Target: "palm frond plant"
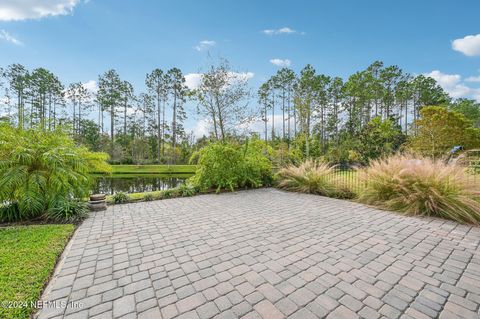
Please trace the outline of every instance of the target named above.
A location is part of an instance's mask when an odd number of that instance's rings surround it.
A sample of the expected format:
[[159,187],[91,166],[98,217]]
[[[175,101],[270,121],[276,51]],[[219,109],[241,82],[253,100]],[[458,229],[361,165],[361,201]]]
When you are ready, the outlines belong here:
[[360,177],[366,185],[359,197],[359,201],[386,209],[398,211],[410,215],[434,216],[458,221],[476,224],[480,223],[480,187],[462,166],[447,165],[441,161],[437,161],[424,157],[417,157],[409,155],[397,155],[384,159],[375,161],[360,173]]
[[15,215],[11,213],[0,215],[0,221],[9,222],[40,217],[45,212],[52,209],[54,205],[65,206],[60,204],[66,200],[72,200],[87,197],[91,184],[90,172],[97,168],[107,172],[109,168],[106,162],[108,155],[101,153],[92,153],[82,146],[78,146],[66,133],[59,129],[53,132],[47,132],[35,129],[25,130],[15,129],[8,125],[1,125],[0,131],[0,202],[4,205],[17,207]]

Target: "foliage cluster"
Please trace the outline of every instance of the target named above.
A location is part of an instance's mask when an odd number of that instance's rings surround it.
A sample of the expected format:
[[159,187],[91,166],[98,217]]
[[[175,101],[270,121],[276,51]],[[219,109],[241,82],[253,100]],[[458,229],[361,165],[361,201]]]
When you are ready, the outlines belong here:
[[331,167],[324,163],[309,160],[298,166],[291,165],[280,170],[277,174],[277,186],[282,189],[326,196],[347,198],[356,196],[358,201],[385,209],[401,212],[410,215],[418,215],[438,217],[454,220],[459,222],[476,224],[480,223],[480,186],[473,176],[463,167],[446,164],[442,161],[420,156],[408,155],[395,155],[371,162],[369,166],[358,170],[358,180],[360,187],[355,183],[341,178],[341,172],[335,172]]
[[[343,162],[367,162],[384,150],[371,149],[362,153],[368,136],[369,122],[378,116],[382,122],[389,121],[404,134],[416,134],[410,124],[419,118],[421,109],[427,105],[444,105],[463,114],[478,126],[480,122],[479,105],[471,100],[452,100],[433,78],[422,75],[410,75],[396,65],[389,66],[380,61],[375,61],[365,69],[354,73],[344,79],[319,73],[312,65],[307,65],[298,73],[288,68],[281,68],[257,89],[258,109],[252,106],[252,91],[248,80],[251,74],[234,70],[227,61],[221,59],[218,63],[214,61],[202,72],[197,87],[191,91],[186,85],[186,78],[180,69],[174,67],[168,70],[156,68],[144,76],[146,91],[140,92],[114,69],[107,70],[98,76],[98,89],[94,91],[81,82],[63,83],[54,73],[42,67],[31,70],[20,64],[12,64],[0,70],[0,86],[6,90],[0,98],[0,105],[6,109],[4,120],[21,129],[38,127],[44,130],[54,130],[60,125],[68,125],[70,135],[78,142],[95,151],[109,152],[111,163],[118,164],[179,164],[188,162],[192,153],[211,141],[244,140],[247,135],[259,134],[279,155],[281,165],[310,158],[325,157],[328,161]],[[184,127],[187,118],[193,116],[185,107],[188,99],[196,104],[196,113],[209,124],[204,136],[197,138]],[[396,146],[397,138],[382,136],[389,139],[386,153]],[[250,124],[256,121],[264,122],[263,128]]]
[[290,165],[279,170],[276,176],[277,180],[277,186],[282,189],[306,193],[315,194],[332,197],[345,198],[349,198],[353,196],[353,194],[343,180],[338,178],[335,173],[333,168],[326,163],[318,161],[308,160],[298,166]]
[[272,164],[268,156],[268,149],[264,147],[264,143],[257,139],[248,141],[243,145],[216,142],[204,147],[193,156],[192,161],[197,161],[197,169],[195,175],[188,181],[194,186],[203,192],[213,188],[218,192],[223,189],[233,190],[245,187],[259,187],[271,184],[272,180]]
[[465,117],[462,113],[456,112],[443,107],[435,106],[424,107],[420,112],[421,117],[413,123],[416,134],[411,139],[409,145],[412,151],[427,156],[434,158],[439,158],[443,156],[454,146],[462,146],[466,149],[476,148],[480,147],[480,129],[473,126],[473,122]]
[[12,222],[20,220],[43,218],[49,220],[70,222],[85,215],[85,209],[83,205],[73,201],[87,197],[91,184],[90,171],[106,171],[110,169],[106,161],[108,157],[105,153],[92,153],[86,148],[78,145],[61,129],[49,132],[36,129],[23,130],[14,128],[8,125],[0,125],[0,203],[2,204],[0,222]]
[[420,215],[441,217],[458,221],[476,224],[480,222],[480,187],[462,167],[451,165],[447,165],[441,161],[436,161],[429,158],[401,155],[397,155],[381,160],[375,161],[361,173],[361,177],[365,182],[365,187],[359,195],[359,201],[388,209],[402,212],[411,215]]
[[198,193],[198,189],[191,185],[184,184],[179,187],[165,190],[149,192],[141,193],[132,193],[128,194],[123,192],[118,192],[112,195],[107,196],[107,202],[110,203],[117,204],[133,202],[142,201],[150,201],[181,197],[188,197],[193,196]]

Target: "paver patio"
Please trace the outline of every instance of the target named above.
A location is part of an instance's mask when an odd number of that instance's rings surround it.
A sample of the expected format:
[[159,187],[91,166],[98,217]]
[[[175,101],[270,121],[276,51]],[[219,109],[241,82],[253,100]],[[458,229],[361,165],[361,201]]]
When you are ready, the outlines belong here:
[[44,301],[77,302],[76,306],[44,308],[37,313],[38,318],[247,318],[430,318],[480,318],[480,228],[437,219],[406,217],[351,202],[310,195],[283,192],[273,189],[258,190],[112,206],[105,212],[95,213],[80,226],[63,256],[56,273],[43,296]]

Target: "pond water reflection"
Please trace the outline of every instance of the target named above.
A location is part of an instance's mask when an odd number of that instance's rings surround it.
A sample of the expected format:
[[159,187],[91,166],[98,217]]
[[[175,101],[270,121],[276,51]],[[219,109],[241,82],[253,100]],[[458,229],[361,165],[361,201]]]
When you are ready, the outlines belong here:
[[94,185],[91,192],[95,193],[112,194],[120,191],[128,193],[145,192],[170,189],[179,186],[184,183],[186,179],[191,176],[186,174],[182,175],[154,175],[150,174],[140,175],[133,174],[131,175],[123,174],[119,176],[114,175],[110,176],[94,176]]

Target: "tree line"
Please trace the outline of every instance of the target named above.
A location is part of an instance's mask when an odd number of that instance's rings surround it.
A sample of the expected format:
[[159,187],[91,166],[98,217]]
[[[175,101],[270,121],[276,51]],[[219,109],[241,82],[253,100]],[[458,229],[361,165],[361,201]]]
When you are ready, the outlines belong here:
[[[297,74],[289,68],[282,68],[254,92],[244,74],[233,71],[226,59],[207,68],[196,88],[187,88],[183,72],[177,68],[166,70],[156,68],[145,76],[145,92],[136,92],[132,84],[120,76],[116,70],[111,69],[99,75],[96,90],[91,90],[82,82],[65,84],[52,72],[43,68],[31,70],[20,64],[13,64],[1,69],[1,87],[3,92],[1,116],[21,129],[36,127],[43,130],[53,130],[60,126],[67,126],[75,139],[95,151],[109,152],[112,162],[135,163],[185,163],[193,151],[211,140],[239,139],[254,134],[264,139],[266,143],[284,150],[287,156],[294,151],[304,157],[326,156],[333,161],[344,161],[358,156],[367,145],[362,144],[362,139],[379,130],[384,139],[369,142],[387,144],[391,147],[398,147],[407,136],[415,133],[415,127],[411,125],[419,116],[421,108],[428,105],[441,105],[458,110],[480,125],[479,104],[472,100],[452,100],[433,78],[422,75],[412,76],[396,66],[385,66],[380,60],[344,79],[319,73],[309,64]],[[195,140],[193,133],[187,133],[184,126],[187,117],[194,114],[206,119],[210,126],[210,135]],[[249,122],[263,122],[263,132],[252,131]],[[194,112],[188,112],[186,105],[187,101],[197,106]],[[368,145],[373,148],[384,147],[377,145]]]

